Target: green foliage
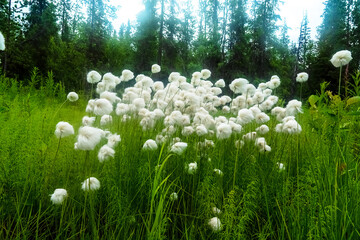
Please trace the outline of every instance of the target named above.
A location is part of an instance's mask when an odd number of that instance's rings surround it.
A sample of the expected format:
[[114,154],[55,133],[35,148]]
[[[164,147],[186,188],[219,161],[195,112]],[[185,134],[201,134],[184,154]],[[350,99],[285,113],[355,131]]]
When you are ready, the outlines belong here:
[[357,70],[353,76],[352,74],[352,80],[354,81],[349,83],[350,87],[348,90],[348,91],[351,97],[352,96],[360,96],[360,70]]
[[[322,84],[322,91],[315,100],[316,109],[305,110],[299,121],[304,131],[298,135],[287,135],[271,130],[266,137],[273,150],[265,155],[257,153],[252,143],[246,143],[242,149],[234,148],[234,141],[240,139],[243,134],[237,134],[226,140],[211,139],[215,142],[215,148],[199,148],[198,143],[203,138],[194,136],[187,137],[188,147],[184,154],[179,156],[169,152],[170,143],[165,143],[155,151],[141,151],[143,143],[164,127],[160,122],[150,131],[143,131],[137,118],[123,122],[119,116],[113,115],[114,124],[108,130],[120,134],[122,139],[116,149],[115,158],[102,163],[97,160],[97,153],[101,145],[107,144],[104,139],[94,151],[84,152],[73,148],[76,137],[70,136],[59,140],[53,135],[56,122],[63,121],[71,123],[76,130],[80,127],[87,97],[81,95],[78,102],[61,104],[66,98],[56,85],[51,72],[43,79],[35,68],[31,81],[34,85],[39,84],[39,90],[32,90],[15,80],[1,76],[0,81],[0,146],[0,197],[0,239],[41,238],[69,238],[76,236],[81,239],[122,239],[126,238],[147,239],[291,239],[299,238],[314,239],[358,239],[360,235],[357,227],[360,223],[358,162],[360,149],[358,141],[360,125],[358,116],[345,116],[341,124],[341,137],[338,139],[337,120],[330,111],[336,111],[331,105],[338,104],[326,89],[327,83]],[[82,192],[80,183],[91,175],[101,180],[101,188],[95,192]],[[57,188],[66,188],[69,196],[62,206],[52,205],[49,195]],[[214,233],[207,224],[214,215],[221,220],[222,230]],[[194,174],[188,174],[186,167],[190,162],[197,162],[198,168]],[[173,191],[178,194],[178,200],[171,200],[170,195]],[[320,115],[320,109],[328,107],[329,113]],[[341,111],[356,107],[358,103],[353,103]],[[223,175],[214,174],[214,168],[222,170]],[[252,131],[257,125],[246,126],[246,131]],[[268,126],[275,126],[276,122],[273,118]],[[286,169],[279,169],[279,163],[283,163]],[[222,212],[213,212],[216,207]],[[95,127],[100,123],[96,118]]]

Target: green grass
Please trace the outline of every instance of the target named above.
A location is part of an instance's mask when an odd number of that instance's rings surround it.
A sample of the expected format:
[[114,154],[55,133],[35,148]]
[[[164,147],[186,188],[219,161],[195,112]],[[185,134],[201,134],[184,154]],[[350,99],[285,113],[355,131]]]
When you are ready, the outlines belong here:
[[[253,124],[245,127],[242,133],[225,140],[212,139],[215,143],[215,148],[199,149],[196,144],[205,138],[193,136],[185,138],[176,133],[188,146],[184,154],[179,156],[169,152],[169,142],[152,152],[141,151],[142,146],[147,139],[154,138],[163,126],[159,124],[152,130],[143,132],[137,119],[124,122],[114,114],[110,131],[121,135],[122,140],[116,148],[115,158],[100,164],[97,158],[98,149],[107,142],[103,140],[94,151],[87,152],[74,150],[75,135],[61,139],[58,152],[59,141],[54,134],[56,122],[65,121],[73,125],[76,133],[81,124],[81,119],[85,114],[86,96],[80,95],[80,100],[74,103],[66,102],[63,106],[64,96],[46,88],[53,96],[43,94],[45,90],[27,90],[3,80],[0,99],[0,239],[337,239],[360,239],[360,193],[358,136],[359,120],[355,117],[350,128],[341,130],[341,137],[337,137],[336,117],[313,113],[306,109],[299,122],[304,130],[298,135],[279,134],[272,130],[264,137],[273,150],[266,154],[260,154],[252,143],[248,143],[241,149],[235,149],[234,142],[247,132],[255,129],[259,125]],[[69,196],[62,206],[52,205],[49,195],[57,188],[66,188]],[[81,183],[91,175],[101,181],[101,188],[94,192],[82,192]],[[208,225],[209,219],[215,216],[211,211],[214,206],[222,211],[219,217],[223,226],[221,231],[213,232]],[[185,165],[197,161],[198,171],[193,175],[186,173]],[[173,202],[169,198],[172,192],[177,192],[179,198]],[[223,177],[213,173],[214,168],[221,169]],[[285,170],[279,171],[278,162],[285,164]],[[276,120],[272,119],[268,126],[275,126]]]

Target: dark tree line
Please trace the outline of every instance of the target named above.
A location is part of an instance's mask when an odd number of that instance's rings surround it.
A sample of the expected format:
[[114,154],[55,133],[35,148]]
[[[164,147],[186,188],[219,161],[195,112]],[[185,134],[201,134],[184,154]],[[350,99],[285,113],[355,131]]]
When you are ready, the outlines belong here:
[[[302,20],[298,43],[291,43],[287,34],[288,26],[278,26],[280,18],[278,11],[280,0],[198,0],[199,12],[193,12],[192,0],[183,1],[171,0],[144,0],[145,10],[138,14],[136,23],[123,24],[119,29],[113,29],[110,21],[114,18],[115,10],[107,0],[0,0],[0,31],[4,34],[6,42],[6,50],[0,53],[2,73],[26,82],[35,66],[45,75],[49,72],[53,73],[55,80],[63,82],[68,90],[85,89],[85,76],[88,71],[95,69],[102,73],[111,72],[119,75],[124,68],[132,69],[136,73],[150,73],[151,64],[159,63],[162,67],[161,77],[165,78],[172,71],[177,71],[188,77],[192,72],[207,68],[212,71],[214,80],[224,78],[228,83],[235,78],[244,77],[255,83],[269,79],[274,74],[281,76],[284,96],[296,93],[295,77],[298,72],[305,71],[309,73],[310,77],[307,87],[309,95],[322,81],[337,82],[337,71],[328,60],[337,51],[346,49],[351,51],[354,59],[346,71],[351,74],[360,66],[360,0],[326,0],[323,16],[323,22],[318,31],[318,41],[314,42],[309,37],[308,21],[306,17]],[[87,18],[82,10],[85,6],[87,10]]]

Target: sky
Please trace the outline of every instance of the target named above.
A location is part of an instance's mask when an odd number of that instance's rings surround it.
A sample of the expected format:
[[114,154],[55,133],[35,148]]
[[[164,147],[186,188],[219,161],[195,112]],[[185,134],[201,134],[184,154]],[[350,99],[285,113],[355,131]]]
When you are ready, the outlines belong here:
[[[308,14],[309,25],[311,33],[311,38],[315,40],[316,38],[317,32],[316,28],[321,24],[322,20],[321,16],[323,13],[325,0],[283,0],[283,4],[280,4],[279,14],[283,20],[277,24],[281,25],[285,21],[290,28],[288,33],[291,41],[297,42],[299,35],[300,28],[301,24],[304,14]],[[119,29],[122,23],[127,23],[128,20],[132,21],[136,21],[136,16],[140,11],[144,10],[144,6],[141,0],[110,0],[110,4],[118,5],[122,6],[118,9],[117,14],[118,17],[113,22],[114,29]],[[197,3],[199,0],[193,0]]]
[[315,40],[317,33],[317,27],[321,25],[322,21],[321,15],[323,14],[324,8],[324,4],[325,0],[283,0],[284,4],[280,6],[280,11],[279,13],[283,21],[285,20],[287,25],[291,28],[288,33],[291,40],[296,42],[298,39],[300,30],[301,22],[304,16],[307,12],[309,22],[309,26],[311,30],[311,38]]

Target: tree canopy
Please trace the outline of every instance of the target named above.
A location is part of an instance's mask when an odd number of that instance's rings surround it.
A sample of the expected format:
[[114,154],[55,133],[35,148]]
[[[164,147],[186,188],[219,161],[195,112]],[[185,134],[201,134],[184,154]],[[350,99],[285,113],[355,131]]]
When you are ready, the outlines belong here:
[[[85,76],[88,71],[95,69],[103,74],[110,71],[118,75],[127,67],[137,73],[150,73],[151,64],[157,63],[162,66],[162,78],[175,70],[189,77],[193,72],[206,68],[212,70],[213,81],[223,77],[228,83],[235,78],[244,77],[255,83],[269,79],[273,75],[278,75],[289,88],[284,87],[283,96],[296,93],[294,78],[299,71],[307,71],[310,76],[306,94],[311,94],[314,89],[318,88],[320,81],[336,82],[336,70],[328,60],[337,51],[346,49],[351,51],[354,59],[347,70],[349,74],[360,67],[360,0],[326,0],[323,15],[323,22],[319,28],[317,41],[310,40],[307,17],[300,23],[299,42],[294,44],[288,39],[288,25],[279,26],[280,18],[278,11],[280,0],[199,0],[199,12],[193,12],[192,1],[164,0],[143,0],[145,9],[137,15],[137,21],[124,24],[118,29],[113,29],[111,21],[115,16],[115,8],[106,0],[80,0],[76,1],[64,0],[0,0],[0,30],[6,38],[6,50],[0,53],[2,73],[26,82],[35,67],[39,69],[41,74],[53,73],[56,81],[64,83],[68,90],[85,88]],[[86,7],[87,13],[81,12]]]

